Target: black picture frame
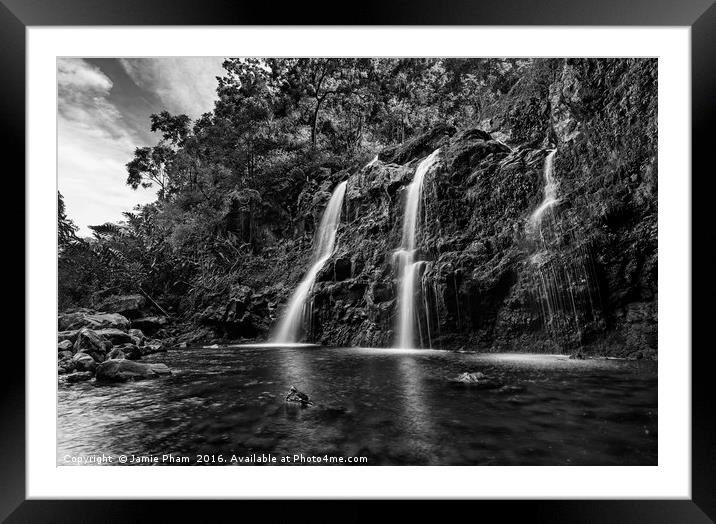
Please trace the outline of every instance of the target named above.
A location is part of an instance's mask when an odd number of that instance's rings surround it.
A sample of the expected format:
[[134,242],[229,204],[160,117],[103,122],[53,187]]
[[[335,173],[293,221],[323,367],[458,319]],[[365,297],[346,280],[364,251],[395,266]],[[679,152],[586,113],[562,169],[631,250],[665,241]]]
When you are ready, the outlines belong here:
[[[705,205],[697,205],[698,198],[709,198],[714,177],[711,156],[716,98],[716,7],[713,0],[546,0],[539,2],[524,0],[502,0],[498,3],[463,0],[396,2],[365,0],[359,5],[342,5],[324,0],[280,6],[266,2],[243,3],[227,0],[174,0],[170,2],[158,0],[0,0],[0,68],[6,81],[0,83],[3,144],[7,156],[16,161],[15,173],[25,173],[25,126],[25,31],[28,26],[139,25],[343,25],[347,19],[353,25],[454,25],[691,26],[692,137],[692,281],[700,284],[692,292],[692,498],[688,500],[473,501],[468,511],[485,519],[495,512],[504,521],[523,516],[533,522],[716,522],[716,452],[715,448],[716,420],[711,404],[714,361],[710,342],[704,335],[714,308],[708,302],[713,290],[706,254],[716,240]],[[184,518],[206,518],[209,502],[183,501],[54,501],[26,500],[25,489],[25,359],[22,352],[7,345],[2,359],[7,370],[0,383],[0,518],[12,522],[52,522],[137,521],[154,520],[153,512],[166,522],[175,514]],[[272,514],[291,519],[335,520],[299,501],[270,501]],[[330,511],[336,520],[356,520],[379,503],[347,509],[347,502]],[[242,515],[255,511],[255,502],[219,502],[223,510],[242,504]],[[424,503],[412,501],[411,508],[426,516]],[[16,262],[28,263],[17,247]],[[445,516],[444,509],[437,507],[438,514]],[[683,348],[685,358],[690,348]]]

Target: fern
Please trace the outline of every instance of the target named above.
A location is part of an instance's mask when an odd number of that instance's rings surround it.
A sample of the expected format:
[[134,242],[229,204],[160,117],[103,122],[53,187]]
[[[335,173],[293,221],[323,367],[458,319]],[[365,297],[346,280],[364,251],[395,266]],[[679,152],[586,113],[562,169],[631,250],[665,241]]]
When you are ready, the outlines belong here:
[[117,237],[121,238],[126,236],[126,229],[122,226],[118,224],[107,222],[107,223],[99,225],[89,227],[94,233],[96,238],[100,239],[103,238],[113,237]]

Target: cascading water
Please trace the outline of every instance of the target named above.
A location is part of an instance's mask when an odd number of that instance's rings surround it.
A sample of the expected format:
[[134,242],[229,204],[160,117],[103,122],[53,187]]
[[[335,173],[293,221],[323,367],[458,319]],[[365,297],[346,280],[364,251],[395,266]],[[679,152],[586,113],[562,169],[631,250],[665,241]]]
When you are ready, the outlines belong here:
[[317,232],[312,265],[295,291],[288,305],[283,318],[278,327],[275,343],[298,343],[302,331],[306,304],[306,300],[312,288],[318,273],[334,251],[336,235],[340,220],[341,211],[347,183],[345,180],[336,187],[324,212]]
[[594,318],[595,308],[591,294],[592,286],[599,292],[595,273],[588,270],[593,264],[591,255],[587,249],[580,248],[575,252],[564,251],[563,244],[565,238],[570,238],[568,245],[579,245],[579,239],[573,227],[564,231],[562,222],[557,220],[552,211],[555,205],[561,201],[558,195],[559,184],[554,176],[553,165],[556,150],[552,150],[545,158],[544,169],[544,196],[542,202],[529,218],[526,230],[528,236],[534,242],[536,251],[530,259],[534,267],[533,280],[545,328],[557,345],[581,344],[583,319],[588,315]]
[[550,332],[554,338],[558,338],[562,329],[559,325],[560,318],[556,313],[561,310],[561,288],[558,284],[553,265],[543,262],[547,259],[549,235],[546,239],[543,224],[545,214],[552,209],[559,200],[557,194],[558,186],[553,171],[553,162],[556,149],[549,152],[545,159],[543,171],[544,181],[543,200],[529,218],[526,230],[528,236],[532,238],[540,250],[531,257],[531,261],[536,267],[535,282],[543,315],[545,328]]
[[532,231],[536,232],[540,231],[544,213],[553,207],[559,201],[557,195],[558,185],[553,174],[553,161],[556,149],[550,152],[545,159],[544,172],[545,183],[544,190],[544,197],[542,202],[538,208],[534,211],[530,218],[529,225]]
[[408,188],[405,205],[401,244],[395,254],[398,260],[401,275],[400,280],[398,303],[399,310],[397,331],[399,348],[414,348],[415,319],[416,313],[415,295],[416,275],[423,261],[415,261],[416,237],[424,177],[435,164],[439,153],[439,149],[421,161],[416,170],[413,180]]

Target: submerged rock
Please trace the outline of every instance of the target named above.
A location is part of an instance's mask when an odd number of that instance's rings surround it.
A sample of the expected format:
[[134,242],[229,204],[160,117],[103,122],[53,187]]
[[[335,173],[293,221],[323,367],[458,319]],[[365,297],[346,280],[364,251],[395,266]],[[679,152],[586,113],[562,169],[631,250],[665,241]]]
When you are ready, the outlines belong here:
[[510,386],[506,385],[501,387],[497,390],[498,393],[505,394],[516,394],[524,392],[527,389],[523,386]]
[[65,380],[68,383],[75,383],[90,380],[93,378],[94,374],[89,371],[79,371],[81,372],[76,372],[66,375]]
[[286,395],[285,400],[287,402],[293,402],[300,403],[301,407],[305,407],[309,406],[313,404],[308,395],[304,393],[299,391],[293,386],[291,386],[288,394]]
[[468,383],[476,383],[480,380],[486,377],[483,373],[479,372],[467,373],[469,372],[464,372],[452,380],[457,382]]
[[475,372],[471,373],[465,372],[456,377],[449,379],[450,383],[459,384],[476,387],[480,389],[497,389],[504,385],[500,382],[488,377],[484,374],[480,372]]
[[171,371],[165,364],[157,363],[148,364],[136,362],[129,360],[120,360],[112,359],[102,362],[97,368],[96,375],[96,379],[101,382],[123,382],[137,380],[156,378],[163,375],[171,374]]

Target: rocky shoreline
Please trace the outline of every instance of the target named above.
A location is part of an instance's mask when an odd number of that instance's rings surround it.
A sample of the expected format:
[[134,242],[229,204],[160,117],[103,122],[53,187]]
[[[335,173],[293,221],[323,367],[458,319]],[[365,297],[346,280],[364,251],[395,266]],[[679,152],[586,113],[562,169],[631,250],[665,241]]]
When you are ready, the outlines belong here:
[[143,357],[155,353],[166,352],[169,345],[165,337],[169,319],[163,316],[149,316],[146,307],[146,300],[139,294],[106,298],[97,309],[82,309],[59,314],[57,339],[58,375],[61,382],[74,383],[94,379],[99,382],[118,382],[154,378],[172,373],[165,364],[137,362]]
[[[57,352],[58,358],[57,365],[59,382],[69,384],[91,380],[105,383],[120,382],[156,378],[171,374],[171,370],[164,364],[153,362],[149,363],[141,362],[143,357],[193,345],[209,345],[264,342],[266,337],[232,337],[227,333],[217,333],[216,327],[201,316],[193,322],[184,322],[164,316],[158,316],[148,309],[146,300],[140,295],[126,295],[107,298],[95,309],[80,309],[58,314]],[[268,300],[256,300],[256,294],[242,285],[241,293],[235,294],[228,309],[232,312],[242,311],[243,322],[251,322],[256,314],[256,304],[260,302],[266,310]],[[565,355],[572,359],[615,358],[614,356],[594,354],[586,355],[578,350]],[[656,355],[637,351],[624,356],[628,360],[656,359]],[[466,352],[465,346],[460,346],[456,351]]]

